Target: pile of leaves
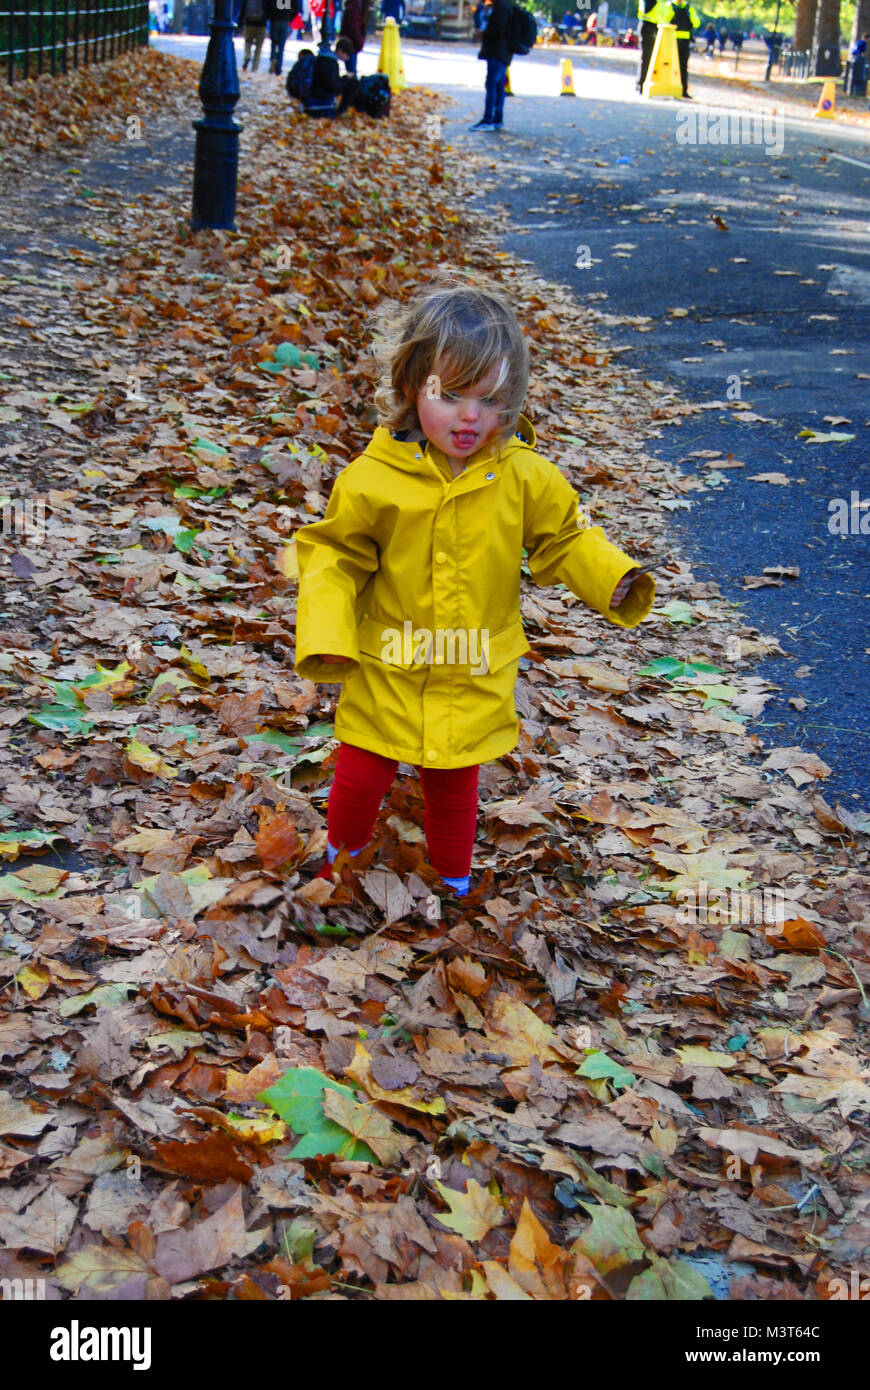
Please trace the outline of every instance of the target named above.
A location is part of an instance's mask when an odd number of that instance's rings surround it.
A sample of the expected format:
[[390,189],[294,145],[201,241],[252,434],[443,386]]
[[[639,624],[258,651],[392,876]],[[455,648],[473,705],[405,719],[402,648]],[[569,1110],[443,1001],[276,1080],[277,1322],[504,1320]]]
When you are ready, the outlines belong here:
[[[594,314],[508,256],[462,210],[476,166],[426,138],[431,95],[402,93],[389,123],[354,116],[316,131],[270,91],[247,121],[237,233],[188,233],[179,197],[154,192],[127,213],[96,197],[87,214],[106,255],[80,259],[69,295],[23,311],[31,351],[3,350],[6,503],[26,500],[23,478],[46,499],[45,536],[7,535],[1,730],[0,899],[6,922],[0,950],[0,1276],[45,1278],[49,1297],[486,1299],[827,1298],[869,1244],[866,1151],[867,818],[828,804],[818,789],[830,771],[811,751],[763,748],[751,725],[771,692],[751,662],[775,648],[665,546],[668,515],[699,484],[641,449],[690,409],[659,386],[629,374],[596,336]],[[295,529],[323,513],[334,476],[364,445],[373,426],[369,309],[402,301],[444,263],[498,280],[514,295],[534,352],[530,408],[541,442],[615,541],[663,565],[653,617],[632,633],[606,627],[562,589],[523,587],[529,650],[516,687],[522,734],[515,752],[481,769],[481,810],[470,898],[441,899],[426,857],[416,771],[401,766],[370,847],[330,883],[314,876],[323,859],[337,688],[303,681],[294,673]],[[150,230],[132,249],[107,244],[119,216]]]

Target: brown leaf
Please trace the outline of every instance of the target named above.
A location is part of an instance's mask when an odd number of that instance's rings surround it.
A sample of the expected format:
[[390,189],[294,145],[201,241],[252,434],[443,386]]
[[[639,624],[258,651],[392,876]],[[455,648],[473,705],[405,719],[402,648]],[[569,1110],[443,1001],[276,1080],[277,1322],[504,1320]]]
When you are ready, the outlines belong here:
[[298,833],[295,823],[289,814],[282,812],[259,830],[255,838],[259,857],[265,869],[274,870],[300,857],[304,848],[304,843]]

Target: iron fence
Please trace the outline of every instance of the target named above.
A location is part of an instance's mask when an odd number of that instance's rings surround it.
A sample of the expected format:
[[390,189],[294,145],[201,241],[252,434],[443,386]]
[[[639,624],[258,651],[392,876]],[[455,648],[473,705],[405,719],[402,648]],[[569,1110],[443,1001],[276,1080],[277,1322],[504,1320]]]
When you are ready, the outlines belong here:
[[804,79],[809,76],[812,53],[808,50],[797,50],[784,45],[780,53],[778,69],[782,75],[796,79]]
[[0,0],[0,64],[5,64],[9,84],[18,76],[26,78],[49,71],[53,74],[111,59],[119,54],[148,42],[149,16],[148,0]]

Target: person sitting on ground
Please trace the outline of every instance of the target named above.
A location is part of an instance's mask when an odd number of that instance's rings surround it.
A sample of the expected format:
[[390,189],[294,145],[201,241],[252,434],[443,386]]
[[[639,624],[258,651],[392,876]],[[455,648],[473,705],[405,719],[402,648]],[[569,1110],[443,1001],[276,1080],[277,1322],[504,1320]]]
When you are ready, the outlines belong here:
[[286,83],[288,95],[302,102],[303,110],[307,116],[332,118],[337,114],[336,97],[343,96],[350,79],[340,74],[339,59],[344,60],[347,66],[349,55],[353,52],[351,44],[344,45],[340,39],[336,45],[336,57],[324,43],[316,55],[308,48],[302,49],[296,62],[288,74]]

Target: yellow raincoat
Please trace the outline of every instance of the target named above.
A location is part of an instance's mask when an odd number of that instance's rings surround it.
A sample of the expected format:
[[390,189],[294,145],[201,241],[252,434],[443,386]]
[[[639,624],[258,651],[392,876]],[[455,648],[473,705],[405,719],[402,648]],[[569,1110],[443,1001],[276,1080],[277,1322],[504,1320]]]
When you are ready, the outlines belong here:
[[[522,549],[533,577],[541,585],[562,582],[586,604],[619,626],[634,627],[651,611],[655,585],[648,573],[638,577],[619,612],[608,608],[615,586],[635,564],[584,517],[576,492],[556,466],[535,452],[535,430],[521,415],[515,439],[484,448],[470,458],[460,476],[454,478],[444,455],[428,442],[401,442],[379,426],[364,453],[338,474],[323,521],[300,528],[296,536],[300,578],[296,638],[296,670],[308,680],[344,684],[335,719],[335,736],[342,741],[417,766],[452,769],[498,758],[517,745],[518,725],[513,697],[519,657],[529,649],[519,613]],[[319,658],[322,653],[351,657],[353,665],[328,664]]]

